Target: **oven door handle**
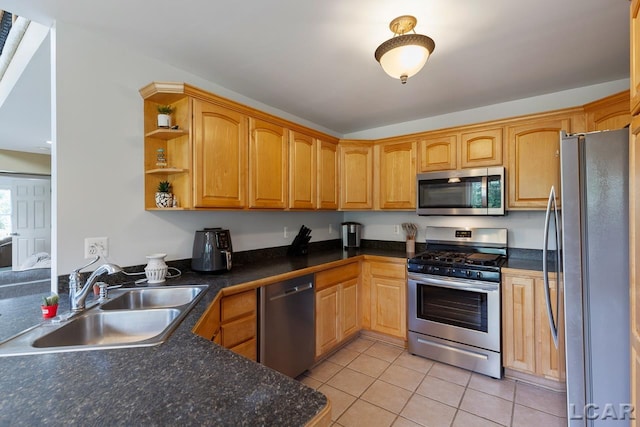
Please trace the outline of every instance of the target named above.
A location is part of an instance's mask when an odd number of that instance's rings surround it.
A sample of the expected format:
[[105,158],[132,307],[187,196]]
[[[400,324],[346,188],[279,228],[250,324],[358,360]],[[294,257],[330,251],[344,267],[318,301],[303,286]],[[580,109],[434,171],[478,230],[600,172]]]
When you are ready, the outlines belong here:
[[423,277],[417,277],[409,274],[408,279],[416,284],[428,285],[438,287],[474,292],[487,293],[499,291],[499,284],[474,284],[458,281],[453,284],[451,280],[444,280],[431,277],[427,278]]

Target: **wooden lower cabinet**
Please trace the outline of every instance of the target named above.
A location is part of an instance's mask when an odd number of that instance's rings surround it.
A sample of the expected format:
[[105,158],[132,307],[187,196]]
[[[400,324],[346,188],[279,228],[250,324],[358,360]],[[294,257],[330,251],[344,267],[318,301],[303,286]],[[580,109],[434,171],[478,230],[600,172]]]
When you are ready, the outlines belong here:
[[[506,369],[526,374],[528,379],[540,378],[542,381],[565,382],[565,359],[563,326],[561,322],[559,329],[559,348],[555,348],[551,335],[548,322],[544,284],[541,272],[522,270],[514,270],[506,272],[503,270],[502,286],[503,364]],[[554,312],[559,309],[555,305],[557,288],[555,280],[550,280],[551,296]],[[560,298],[560,314],[559,318],[563,318],[563,294]]]
[[316,293],[316,358],[320,357],[337,346],[360,330],[359,299],[359,262],[315,273]]
[[406,264],[402,262],[364,261],[363,266],[363,282],[366,286],[362,293],[369,292],[369,300],[363,304],[363,311],[369,306],[369,313],[363,313],[363,320],[371,330],[407,340],[406,295]]
[[195,333],[227,348],[252,360],[257,360],[257,296],[255,290],[249,290],[233,295],[218,297],[214,300],[194,328]]

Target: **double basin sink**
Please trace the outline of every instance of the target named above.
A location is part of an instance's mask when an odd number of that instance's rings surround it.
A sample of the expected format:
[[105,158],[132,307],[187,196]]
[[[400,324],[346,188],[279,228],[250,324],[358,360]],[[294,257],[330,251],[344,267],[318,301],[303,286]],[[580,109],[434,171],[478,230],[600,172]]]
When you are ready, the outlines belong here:
[[64,314],[58,318],[37,325],[5,341],[0,344],[0,356],[106,349],[126,347],[140,347],[157,345],[165,341],[205,293],[208,285],[185,285],[178,286],[139,288],[112,291],[112,298],[66,320]]

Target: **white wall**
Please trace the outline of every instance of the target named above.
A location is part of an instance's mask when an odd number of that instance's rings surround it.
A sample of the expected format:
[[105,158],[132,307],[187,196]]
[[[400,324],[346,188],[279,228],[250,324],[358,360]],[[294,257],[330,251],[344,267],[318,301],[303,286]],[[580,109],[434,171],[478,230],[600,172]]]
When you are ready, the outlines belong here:
[[405,235],[400,227],[400,234],[395,234],[395,226],[408,222],[418,224],[419,230],[416,241],[425,243],[425,226],[477,227],[508,228],[508,247],[515,248],[542,249],[543,240],[544,212],[538,211],[510,211],[506,216],[500,217],[487,216],[461,217],[435,216],[418,216],[413,212],[346,212],[344,216],[345,221],[355,221],[363,224],[362,239],[394,241],[405,241]]
[[[56,121],[53,153],[57,213],[54,219],[57,243],[55,253],[58,275],[62,275],[83,264],[84,237],[109,237],[110,261],[124,265],[146,264],[145,255],[166,251],[168,260],[191,257],[194,232],[199,229],[216,226],[230,228],[235,251],[290,244],[302,223],[312,229],[312,242],[337,238],[342,213],[266,212],[149,212],[144,210],[143,183],[143,101],[137,90],[153,81],[183,81],[231,98],[229,92],[209,82],[164,63],[156,61],[100,38],[73,25],[57,22],[55,35]],[[283,226],[293,231],[287,239],[283,238]],[[334,234],[328,235],[329,224],[333,224]]]
[[501,119],[571,107],[580,106],[605,97],[609,95],[629,89],[630,82],[629,78],[615,81],[548,94],[447,114],[351,133],[344,136],[345,139],[377,139],[450,127]]
[[[491,226],[510,228],[510,247],[538,248],[542,245],[539,233],[543,222],[541,213],[512,213],[504,218],[434,218],[416,217],[413,213],[265,212],[146,212],[143,207],[143,102],[137,91],[152,81],[182,81],[288,119],[310,125],[306,121],[235,94],[213,83],[215,76],[208,81],[168,64],[147,57],[71,24],[57,22],[52,54],[55,58],[53,129],[54,141],[52,160],[54,194],[53,199],[57,211],[54,215],[54,276],[65,274],[83,263],[83,243],[85,237],[109,236],[111,261],[124,265],[145,264],[145,255],[165,251],[170,259],[190,258],[194,232],[205,227],[219,226],[231,229],[235,251],[289,244],[302,223],[313,229],[313,242],[339,237],[338,227],[343,218],[365,223],[364,237],[368,239],[403,240],[403,236],[393,234],[391,224],[416,221],[423,228],[425,224]],[[413,122],[390,127],[386,130],[400,134],[453,125],[443,120],[426,119],[417,125]],[[623,81],[601,86],[577,90],[583,97],[593,99],[625,89]],[[481,113],[491,116],[496,115],[494,107],[457,114],[458,119],[467,122],[487,120]],[[561,108],[561,98],[547,104],[547,109]],[[293,231],[288,239],[282,238],[285,225]],[[520,110],[512,114],[505,112],[501,117],[521,114]],[[334,234],[328,234],[329,224],[333,225]],[[526,106],[527,100],[518,103]]]

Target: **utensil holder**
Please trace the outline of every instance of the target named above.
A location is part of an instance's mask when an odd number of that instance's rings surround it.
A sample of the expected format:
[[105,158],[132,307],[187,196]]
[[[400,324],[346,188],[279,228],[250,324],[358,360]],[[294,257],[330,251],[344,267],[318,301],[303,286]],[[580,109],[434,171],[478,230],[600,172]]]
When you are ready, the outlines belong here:
[[415,239],[407,239],[406,242],[406,252],[411,254],[415,253]]

